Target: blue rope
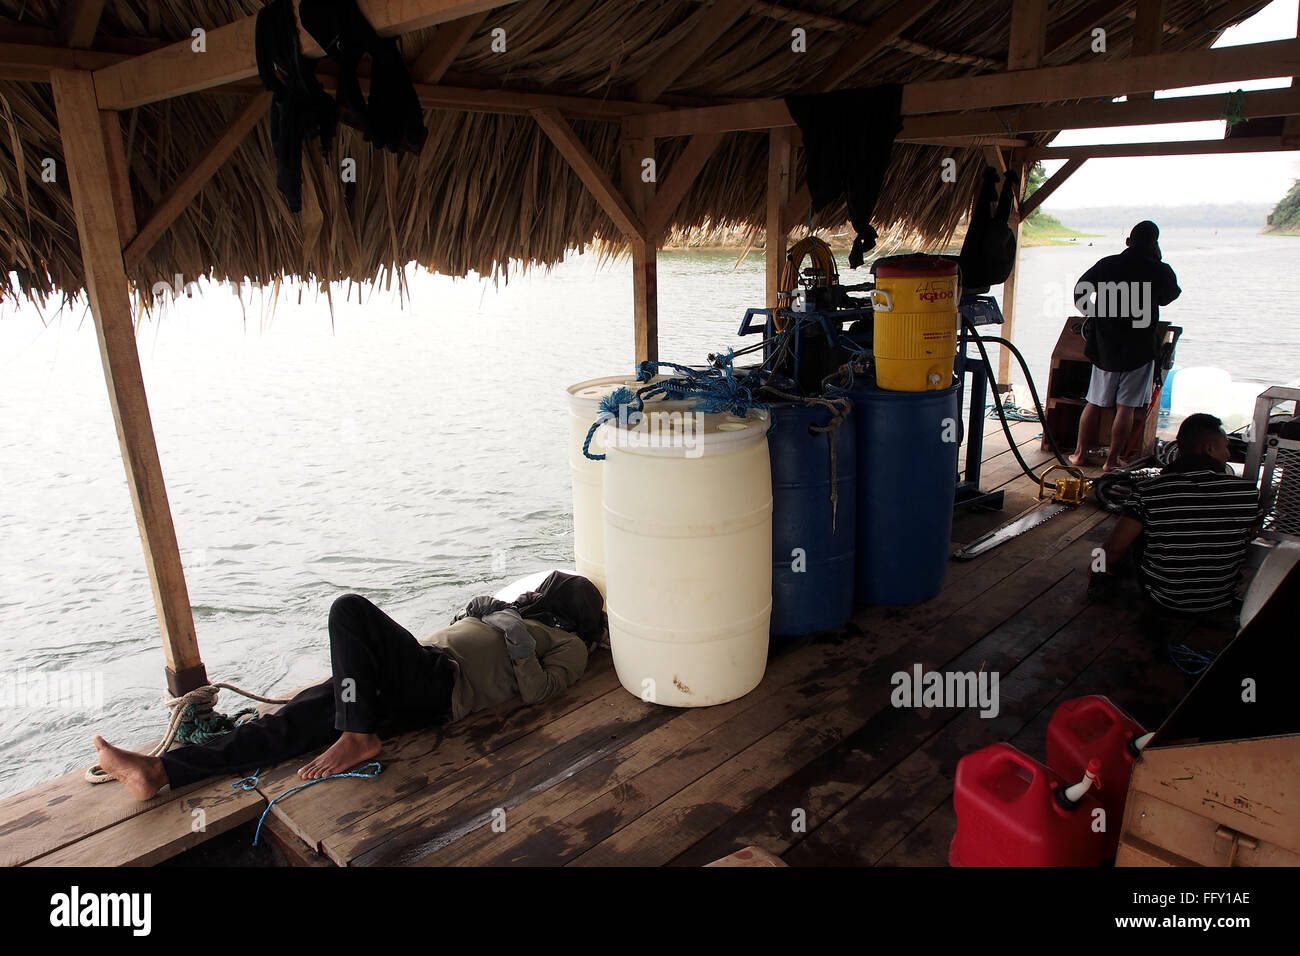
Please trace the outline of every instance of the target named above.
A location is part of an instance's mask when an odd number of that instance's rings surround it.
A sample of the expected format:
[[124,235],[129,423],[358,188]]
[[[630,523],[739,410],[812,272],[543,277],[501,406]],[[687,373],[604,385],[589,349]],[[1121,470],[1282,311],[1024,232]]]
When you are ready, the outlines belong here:
[[[635,392],[626,387],[620,387],[600,401],[596,420],[589,429],[583,445],[583,454],[589,460],[602,461],[607,456],[590,453],[590,445],[598,428],[607,421],[617,420],[635,423],[634,415],[641,413],[648,398],[659,396],[671,401],[691,401],[690,410],[706,413],[727,412],[742,418],[751,410],[766,408],[766,404],[756,400],[749,386],[736,376],[734,366],[734,349],[717,356],[712,367],[704,371],[675,363],[645,361],[638,364],[637,381],[648,383]],[[675,376],[653,383],[649,381],[663,369],[670,369]]]
[[1203,673],[1213,662],[1217,655],[1212,653],[1199,651],[1184,644],[1177,644],[1168,646],[1169,656],[1176,667],[1185,674],[1194,676]]
[[[257,846],[264,820],[276,803],[293,793],[332,779],[352,777],[357,778],[373,779],[381,773],[383,768],[381,762],[373,761],[353,771],[339,773],[316,779],[289,789],[271,800],[259,819],[252,845]],[[249,791],[256,789],[259,785],[260,768],[249,775],[231,784],[231,787]]]
[[583,453],[586,458],[597,461],[604,460],[605,454],[595,455],[590,452],[590,445],[598,428],[606,421],[619,419],[623,405],[628,407],[627,416],[630,420],[632,413],[640,411],[643,406],[643,398],[626,387],[621,386],[599,402],[597,418],[588,431],[583,447]]

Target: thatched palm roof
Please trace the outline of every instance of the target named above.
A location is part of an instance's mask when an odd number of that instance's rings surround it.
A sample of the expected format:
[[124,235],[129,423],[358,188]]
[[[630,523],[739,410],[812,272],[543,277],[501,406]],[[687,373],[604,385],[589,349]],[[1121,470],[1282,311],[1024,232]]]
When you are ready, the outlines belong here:
[[[321,280],[385,278],[412,260],[445,274],[501,274],[514,263],[554,264],[569,250],[598,242],[621,246],[625,239],[530,116],[428,110],[429,140],[422,155],[397,157],[374,152],[353,131],[343,128],[329,164],[308,147],[307,209],[294,217],[276,190],[269,130],[264,119],[135,269],[131,279],[144,289],[175,275],[269,282],[287,273]],[[442,80],[449,85],[508,88],[623,99],[659,56],[681,41],[700,0],[531,0],[491,12]],[[81,258],[66,177],[43,183],[42,160],[52,156],[62,169],[62,146],[49,85],[41,82],[0,81],[0,170],[0,247],[22,293],[39,297],[83,287]],[[882,0],[795,0],[758,3],[669,87],[661,101],[709,103],[792,94],[815,76],[860,26],[892,6]],[[956,77],[1003,68],[1009,35],[1011,0],[945,0],[843,85],[852,86]],[[166,190],[225,125],[256,86],[245,83],[127,110],[121,116],[137,220],[142,221]],[[967,210],[984,158],[978,149],[899,144],[875,217],[878,228],[905,228],[931,240],[949,236]],[[728,133],[677,210],[671,226],[763,225],[767,139],[763,132]],[[256,12],[259,0],[120,0],[106,5],[94,44],[96,50],[134,51],[186,38],[195,26],[213,28]],[[1210,46],[1218,32],[1178,36],[1212,10],[1232,8],[1236,23],[1266,5],[1214,0],[1167,0],[1164,21],[1184,46]],[[10,37],[56,35],[62,4],[43,0],[0,0],[0,32]],[[1127,55],[1133,18],[1124,6],[1085,0],[1053,0],[1049,23],[1062,24],[1093,6],[1113,8],[1096,22],[1108,30],[1108,56]],[[577,118],[572,123],[594,157],[617,177],[619,123]],[[1048,54],[1045,65],[1059,65],[1089,55],[1085,33]],[[941,187],[937,174],[943,156],[959,160],[960,183]],[[659,140],[658,163],[668,169],[685,139]],[[357,183],[340,183],[337,162],[344,155],[357,159]],[[791,26],[807,25],[808,53],[790,53]],[[432,34],[425,30],[402,38],[403,50],[413,57]],[[490,30],[506,29],[507,53],[490,51]],[[843,210],[829,210],[823,221],[843,222]]]

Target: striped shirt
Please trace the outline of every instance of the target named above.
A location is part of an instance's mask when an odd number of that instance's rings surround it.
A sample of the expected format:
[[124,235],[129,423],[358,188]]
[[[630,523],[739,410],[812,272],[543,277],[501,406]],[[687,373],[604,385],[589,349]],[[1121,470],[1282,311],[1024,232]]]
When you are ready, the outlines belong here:
[[1175,611],[1207,611],[1230,606],[1253,527],[1261,523],[1264,516],[1257,488],[1247,480],[1201,466],[1205,460],[1185,462],[1181,471],[1175,462],[1160,475],[1139,484],[1124,505],[1123,513],[1145,525],[1139,569],[1145,590],[1158,605]]

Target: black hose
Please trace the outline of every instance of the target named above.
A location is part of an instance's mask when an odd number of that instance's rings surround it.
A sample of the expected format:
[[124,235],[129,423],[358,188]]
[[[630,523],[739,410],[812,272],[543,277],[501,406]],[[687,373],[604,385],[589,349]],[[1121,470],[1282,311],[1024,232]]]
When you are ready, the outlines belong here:
[[[1009,349],[1017,358],[1025,375],[1045,437],[1057,461],[1067,467],[1071,467],[1056,445],[1047,426],[1046,419],[1033,379],[1023,356],[1013,344],[1003,338],[990,336],[986,337],[980,335],[975,326],[967,317],[961,316],[962,321],[970,333],[991,376],[993,367],[984,343],[995,342]],[[1017,442],[1010,429],[995,383],[990,380],[995,408],[1013,454],[1025,474],[1037,483],[1041,477],[1033,471],[1020,452]]]

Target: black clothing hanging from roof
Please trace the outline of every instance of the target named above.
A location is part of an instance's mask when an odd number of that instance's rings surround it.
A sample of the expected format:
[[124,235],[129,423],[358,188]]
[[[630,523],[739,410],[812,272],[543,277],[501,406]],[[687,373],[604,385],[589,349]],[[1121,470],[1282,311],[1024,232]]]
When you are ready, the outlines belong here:
[[848,261],[852,269],[862,265],[865,253],[874,247],[878,235],[870,221],[887,172],[894,140],[902,128],[901,109],[902,85],[886,84],[869,88],[785,97],[787,108],[801,130],[806,157],[806,176],[814,211],[820,211],[843,196],[847,202],[849,217],[857,233]]
[[998,175],[992,167],[986,167],[977,199],[969,220],[968,230],[959,257],[963,295],[986,293],[990,287],[1005,281],[1013,268],[1017,244],[1015,231],[1008,225],[1012,201],[1019,185],[1019,178],[1011,169],[1005,173],[1000,198],[997,191]]
[[[382,149],[419,153],[427,134],[422,108],[395,39],[380,37],[352,0],[301,0],[298,11],[303,27],[339,66],[337,80],[338,100],[328,95],[315,77],[317,61],[303,57],[298,41],[298,26],[291,0],[272,0],[258,12],[256,24],[257,67],[264,87],[274,93],[271,114],[273,144],[277,163],[277,185],[294,213],[301,211],[301,148],[306,139],[319,138],[323,156],[330,150],[339,119],[362,132],[366,141]],[[369,99],[363,96],[358,75],[359,63],[368,54],[371,58]]]
[[300,212],[302,175],[301,150],[305,140],[319,138],[323,156],[327,154],[333,142],[338,120],[338,106],[315,78],[316,61],[304,57],[299,46],[297,25],[291,0],[272,0],[257,13],[255,36],[257,66],[263,86],[273,94],[270,115],[272,143],[277,163],[277,186],[286,199],[292,212]]

